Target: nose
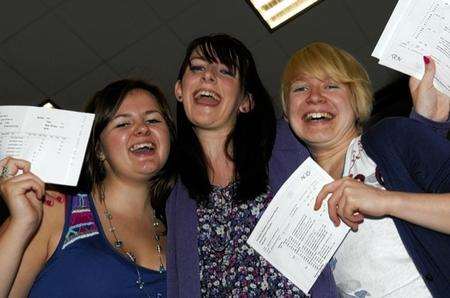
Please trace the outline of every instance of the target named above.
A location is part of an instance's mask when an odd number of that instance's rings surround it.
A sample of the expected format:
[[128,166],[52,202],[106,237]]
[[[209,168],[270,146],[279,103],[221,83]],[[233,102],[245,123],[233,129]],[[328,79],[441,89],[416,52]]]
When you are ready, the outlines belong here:
[[135,134],[138,136],[142,136],[149,135],[151,132],[150,128],[147,126],[145,122],[143,122],[138,124],[135,130]]
[[313,104],[315,104],[324,102],[324,98],[321,93],[320,87],[312,87],[308,99],[307,97],[307,102]]
[[216,75],[215,71],[217,71],[212,67],[207,67],[207,68],[203,73],[202,80],[209,83],[217,81],[216,80]]

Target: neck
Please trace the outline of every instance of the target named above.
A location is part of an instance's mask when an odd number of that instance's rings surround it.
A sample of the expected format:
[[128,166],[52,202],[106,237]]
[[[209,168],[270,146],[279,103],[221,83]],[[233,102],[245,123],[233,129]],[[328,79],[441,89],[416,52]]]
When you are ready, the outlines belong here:
[[234,177],[234,162],[228,158],[226,150],[231,154],[232,150],[231,148],[224,149],[229,132],[230,131],[216,131],[196,130],[196,134],[203,149],[207,162],[209,179],[211,184],[221,186],[225,186],[232,182]]
[[[146,181],[139,183],[136,182],[132,183],[114,178],[111,175],[106,177],[103,182],[105,204],[111,212],[133,215],[142,215],[147,216],[149,209],[151,209],[150,197],[149,193],[150,183]],[[96,186],[94,189],[94,196],[99,203],[100,201],[100,189]]]
[[346,154],[348,147],[352,140],[358,135],[356,132],[348,135],[340,139],[338,143],[331,145],[327,144],[322,146],[312,145],[309,146],[310,151],[315,161],[334,179],[338,179],[342,178],[343,173]]

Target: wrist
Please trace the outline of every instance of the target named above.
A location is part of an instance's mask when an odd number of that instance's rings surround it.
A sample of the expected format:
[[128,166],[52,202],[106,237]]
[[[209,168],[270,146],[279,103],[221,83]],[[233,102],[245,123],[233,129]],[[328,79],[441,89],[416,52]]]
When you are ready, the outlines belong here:
[[37,220],[27,221],[22,220],[14,217],[10,217],[10,218],[7,229],[13,231],[15,234],[20,235],[27,238],[30,237],[35,234],[39,226],[39,222]]
[[392,191],[384,191],[386,192],[385,205],[385,211],[387,216],[396,217],[398,217],[398,211],[401,210],[402,206],[403,199],[401,193]]

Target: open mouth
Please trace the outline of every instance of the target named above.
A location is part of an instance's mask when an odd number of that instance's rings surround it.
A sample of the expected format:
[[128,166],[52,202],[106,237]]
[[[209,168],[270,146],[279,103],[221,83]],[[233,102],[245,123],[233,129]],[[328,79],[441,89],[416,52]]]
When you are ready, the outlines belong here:
[[197,102],[205,104],[216,104],[220,101],[220,97],[216,92],[209,90],[200,90],[195,93],[194,97]]
[[147,142],[149,143],[144,143],[136,144],[132,146],[129,148],[130,152],[138,154],[142,154],[149,153],[153,152],[155,149],[155,147],[153,143]]
[[306,121],[326,121],[331,120],[335,117],[330,113],[324,112],[315,112],[311,113],[308,113],[303,116],[303,119]]

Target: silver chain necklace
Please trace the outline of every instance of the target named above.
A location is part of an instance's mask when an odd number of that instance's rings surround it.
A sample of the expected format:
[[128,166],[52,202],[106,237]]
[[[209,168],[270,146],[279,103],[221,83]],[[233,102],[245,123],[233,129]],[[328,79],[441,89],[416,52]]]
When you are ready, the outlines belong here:
[[[137,263],[136,257],[134,253],[125,249],[124,246],[123,241],[119,239],[116,229],[113,225],[112,221],[113,217],[106,205],[105,194],[103,184],[100,188],[100,200],[105,210],[104,213],[109,225],[109,230],[112,234],[114,238],[114,248],[121,251],[135,266],[137,277],[136,284],[140,290],[143,290],[147,297],[150,297],[148,293],[145,291],[143,278],[138,266]],[[156,217],[154,209],[153,212],[153,226],[154,238],[156,242],[155,248],[158,254],[160,265],[158,270],[160,274],[164,273],[166,269],[163,263],[163,260],[161,252],[160,237],[157,232],[158,226],[159,228],[159,223]]]

